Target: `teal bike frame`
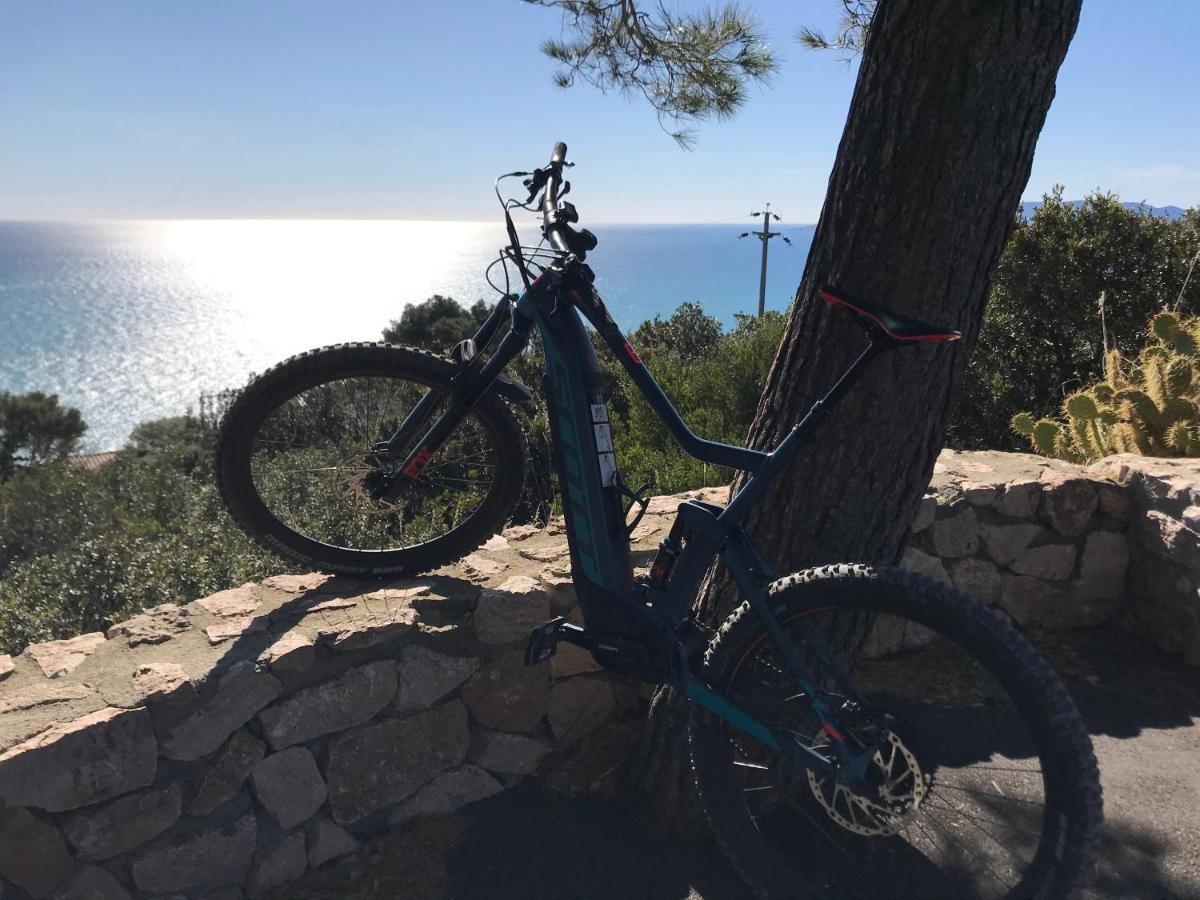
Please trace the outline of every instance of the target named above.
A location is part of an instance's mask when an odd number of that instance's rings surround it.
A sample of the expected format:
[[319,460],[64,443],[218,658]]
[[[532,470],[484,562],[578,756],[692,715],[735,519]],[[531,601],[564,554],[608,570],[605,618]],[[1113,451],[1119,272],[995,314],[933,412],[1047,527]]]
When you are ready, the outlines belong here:
[[[895,344],[868,328],[869,342],[860,356],[771,453],[704,440],[690,430],[611,317],[592,285],[589,268],[571,256],[543,272],[519,298],[505,297],[472,340],[460,345],[452,403],[430,426],[435,399],[418,405],[385,447],[403,456],[397,471],[407,478],[415,478],[474,404],[487,390],[518,391],[521,387],[502,378],[504,369],[527,345],[535,327],[540,334],[546,358],[545,384],[575,589],[586,623],[582,628],[559,618],[533,631],[526,662],[542,662],[560,639],[588,649],[602,666],[655,684],[668,683],[736,728],[811,769],[843,779],[865,771],[872,748],[852,753],[843,740],[837,711],[821,701],[804,658],[774,614],[766,587],[778,577],[742,528],[742,522],[774,480],[791,463],[822,420],[873,358]],[[599,362],[582,319],[591,323],[683,450],[702,461],[751,473],[749,478],[726,507],[694,500],[684,500],[647,576],[634,580],[630,549],[627,500],[636,498],[624,487],[617,468]],[[696,626],[692,606],[704,576],[717,557],[725,564],[805,694],[830,743],[818,751],[781,735],[714,690],[699,677],[701,653],[710,636]],[[799,623],[802,641],[840,680],[839,694],[862,702],[818,634]],[[482,354],[507,318],[510,328],[485,363]]]

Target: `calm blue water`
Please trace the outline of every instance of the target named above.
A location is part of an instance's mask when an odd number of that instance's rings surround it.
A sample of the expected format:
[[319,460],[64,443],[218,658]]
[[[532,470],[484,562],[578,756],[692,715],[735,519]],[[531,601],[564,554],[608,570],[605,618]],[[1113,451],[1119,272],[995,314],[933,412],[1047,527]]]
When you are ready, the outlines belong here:
[[[482,275],[504,238],[501,224],[379,221],[177,221],[75,225],[0,223],[0,390],[54,392],[67,404],[80,408],[89,426],[85,444],[91,451],[119,447],[137,422],[183,412],[204,392],[243,384],[248,376],[296,352],[339,341],[373,339],[406,305],[439,293],[464,301],[493,296]],[[597,272],[597,288],[626,331],[656,314],[667,315],[682,301],[694,301],[728,324],[736,312],[756,309],[760,244],[756,239],[737,239],[738,225],[595,226],[601,244],[588,259]],[[767,294],[767,308],[785,309],[798,282],[812,237],[812,227],[785,229],[795,246],[772,241]]]

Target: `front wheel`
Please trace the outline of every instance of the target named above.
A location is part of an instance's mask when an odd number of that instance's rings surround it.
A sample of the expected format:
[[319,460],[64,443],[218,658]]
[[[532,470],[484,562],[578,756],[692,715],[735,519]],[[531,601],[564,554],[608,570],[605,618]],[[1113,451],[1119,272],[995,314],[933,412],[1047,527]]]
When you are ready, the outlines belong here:
[[398,496],[380,500],[377,485],[396,471],[412,444],[392,454],[377,447],[392,436],[422,398],[432,391],[436,401],[424,426],[412,430],[416,441],[450,403],[453,363],[418,349],[380,344],[344,344],[300,354],[266,372],[243,391],[223,419],[218,442],[217,475],[221,496],[234,519],[255,539],[282,557],[332,573],[352,575],[413,575],[458,560],[503,527],[520,497],[525,466],[524,439],[519,425],[502,400],[493,393],[482,398],[416,478],[406,480]]
[[[817,775],[696,708],[688,728],[694,773],[708,817],[726,851],[749,884],[766,897],[1067,898],[1079,890],[1095,865],[1101,819],[1101,792],[1090,737],[1065,687],[1035,649],[1002,616],[935,582],[897,569],[838,566],[798,573],[770,585],[769,602],[812,675],[811,690],[839,724],[834,733],[864,760],[866,771],[852,778]],[[790,739],[832,757],[831,737],[813,712],[811,700],[747,604],[724,624],[705,656],[705,677],[711,687]]]

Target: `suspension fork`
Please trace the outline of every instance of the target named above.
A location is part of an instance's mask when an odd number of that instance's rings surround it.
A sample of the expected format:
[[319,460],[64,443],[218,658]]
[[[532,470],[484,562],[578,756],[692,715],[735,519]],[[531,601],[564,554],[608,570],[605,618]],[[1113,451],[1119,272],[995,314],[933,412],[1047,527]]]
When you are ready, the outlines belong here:
[[450,405],[414,445],[411,438],[428,424],[444,395],[441,391],[430,389],[416,405],[390,439],[376,448],[398,454],[411,447],[384,485],[380,495],[385,499],[392,499],[399,493],[405,483],[417,477],[510,362],[524,350],[529,341],[531,322],[525,312],[506,298],[496,308],[478,331],[474,340],[481,349],[491,342],[504,315],[511,315],[510,328],[489,360],[479,368],[468,363],[451,380]]

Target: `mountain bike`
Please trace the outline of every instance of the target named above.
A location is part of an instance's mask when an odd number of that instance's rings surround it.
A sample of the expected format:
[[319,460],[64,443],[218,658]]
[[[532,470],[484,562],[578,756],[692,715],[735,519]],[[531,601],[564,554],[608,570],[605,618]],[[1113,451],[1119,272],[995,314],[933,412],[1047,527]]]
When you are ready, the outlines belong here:
[[[351,576],[410,576],[454,562],[503,528],[521,495],[527,450],[513,407],[529,400],[531,390],[503,373],[538,331],[545,354],[544,384],[574,584],[585,625],[558,617],[532,630],[526,650],[526,664],[543,664],[563,641],[588,649],[603,668],[676,690],[692,702],[687,735],[696,786],[716,836],[749,885],[766,896],[1065,897],[1080,889],[1095,863],[1102,810],[1097,768],[1088,733],[1064,685],[1027,640],[1000,614],[936,581],[889,566],[836,565],[779,577],[741,524],[873,360],[896,349],[956,340],[960,333],[899,315],[830,286],[820,297],[852,314],[867,335],[862,353],[770,453],[704,440],[689,429],[601,302],[586,257],[597,243],[566,196],[566,146],[559,142],[546,166],[496,179],[509,241],[497,259],[521,275],[520,295],[506,291],[479,331],[444,356],[409,347],[356,342],[303,353],[264,373],[244,390],[223,419],[216,462],[221,495],[237,522],[259,542],[289,560]],[[681,447],[697,459],[749,475],[726,505],[683,500],[645,575],[634,577],[629,534],[646,507],[645,489],[629,490],[618,469],[599,364],[586,319]],[[722,563],[744,600],[715,632],[697,620],[692,602],[715,561]],[[522,246],[511,213],[518,208],[542,214],[542,244]],[[524,177],[527,199],[502,197],[502,179]]]

